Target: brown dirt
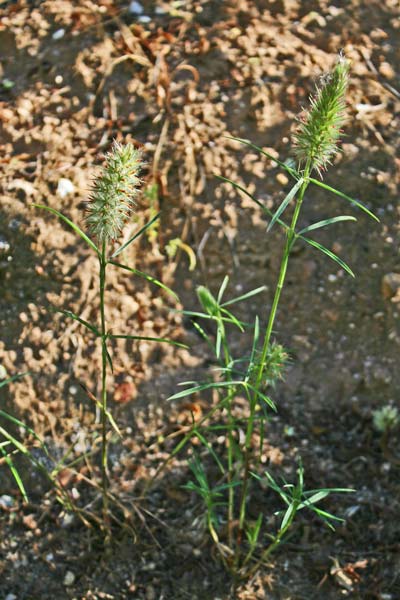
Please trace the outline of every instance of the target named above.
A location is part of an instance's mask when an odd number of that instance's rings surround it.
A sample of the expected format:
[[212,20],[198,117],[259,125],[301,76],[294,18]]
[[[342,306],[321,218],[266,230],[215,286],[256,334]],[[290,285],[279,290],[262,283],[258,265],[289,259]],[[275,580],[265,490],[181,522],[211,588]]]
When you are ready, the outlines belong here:
[[[324,230],[317,239],[343,256],[357,275],[353,281],[324,256],[304,247],[293,257],[276,325],[277,338],[289,348],[293,359],[286,381],[273,392],[280,411],[268,424],[269,462],[280,463],[289,479],[300,454],[304,464],[308,486],[355,487],[354,495],[332,499],[330,508],[347,519],[334,535],[315,522],[303,520],[272,564],[237,591],[237,598],[395,600],[400,598],[399,451],[394,434],[384,449],[372,423],[372,411],[386,403],[398,404],[399,294],[382,293],[383,275],[398,272],[399,210],[397,194],[400,93],[398,1],[352,0],[334,5],[325,0],[189,1],[160,15],[155,9],[171,3],[142,1],[148,24],[129,12],[129,2],[46,0],[1,2],[0,49],[0,121],[2,177],[0,220],[0,362],[10,374],[28,371],[24,379],[1,391],[0,402],[44,437],[57,460],[72,444],[73,456],[95,444],[94,407],[80,383],[96,394],[99,384],[100,349],[80,326],[49,308],[69,309],[89,320],[96,320],[96,259],[57,218],[32,207],[32,202],[51,205],[79,223],[93,174],[113,138],[131,141],[144,148],[148,162],[145,186],[158,185],[159,195],[143,195],[132,228],[144,223],[158,209],[163,210],[159,227],[129,251],[125,261],[158,277],[177,291],[185,308],[196,307],[194,286],[205,282],[215,290],[227,272],[232,290],[245,291],[266,283],[269,289],[246,309],[264,318],[274,286],[282,247],[281,231],[267,235],[259,209],[214,177],[219,174],[236,180],[269,205],[277,207],[286,187],[281,173],[256,153],[226,138],[240,135],[288,159],[293,119],[313,88],[315,78],[331,67],[340,48],[352,60],[348,123],[342,154],[324,180],[361,200],[381,218],[380,226],[358,212],[358,222]],[[185,453],[172,461],[145,500],[140,497],[141,487],[177,442],[164,439],[191,418],[187,404],[166,402],[179,383],[205,374],[210,358],[188,323],[173,311],[173,300],[137,278],[113,270],[107,283],[108,318],[113,330],[185,340],[194,350],[119,342],[114,349],[115,370],[109,389],[114,415],[124,434],[124,442],[112,444],[112,489],[131,518],[136,535],[117,527],[111,546],[104,548],[96,532],[71,519],[54,502],[54,496],[37,473],[21,462],[31,504],[21,503],[15,484],[1,464],[0,496],[10,495],[12,506],[0,508],[3,533],[0,545],[0,596],[9,599],[230,599],[231,581],[213,555],[202,525],[202,506],[180,487],[189,478]],[[340,200],[314,188],[300,218],[305,223],[348,211]],[[198,268],[191,273],[185,251],[169,259],[165,247],[178,237],[197,253]],[[64,481],[82,506],[93,497],[82,480]],[[61,177],[74,183],[74,192],[63,197],[58,190]],[[89,462],[80,474],[90,477],[95,466]],[[246,338],[237,340],[238,353],[249,345]],[[275,500],[268,498],[268,515],[275,507]],[[254,496],[256,507],[266,499]]]

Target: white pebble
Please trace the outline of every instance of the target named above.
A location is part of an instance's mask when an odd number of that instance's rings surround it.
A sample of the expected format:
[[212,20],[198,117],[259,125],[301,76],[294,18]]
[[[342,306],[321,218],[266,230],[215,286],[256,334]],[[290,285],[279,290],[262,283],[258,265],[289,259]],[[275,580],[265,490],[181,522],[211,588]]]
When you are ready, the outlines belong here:
[[52,39],[57,41],[63,38],[65,34],[65,29],[62,28],[57,30],[52,34]]
[[75,581],[75,576],[73,572],[69,571],[67,571],[63,581],[63,584],[68,587],[72,585]]
[[61,198],[65,198],[68,195],[75,192],[75,187],[72,181],[68,179],[64,178],[61,178],[58,183],[57,189],[57,193]]

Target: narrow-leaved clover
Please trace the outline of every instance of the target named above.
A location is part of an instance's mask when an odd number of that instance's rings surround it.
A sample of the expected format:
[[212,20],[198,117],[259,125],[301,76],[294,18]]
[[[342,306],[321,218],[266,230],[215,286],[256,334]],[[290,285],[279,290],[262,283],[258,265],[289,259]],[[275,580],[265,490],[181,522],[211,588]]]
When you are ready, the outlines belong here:
[[[279,160],[248,140],[232,138],[266,156],[286,171],[293,181],[293,186],[274,213],[242,186],[224,177],[220,178],[251,198],[260,208],[269,221],[267,232],[277,223],[284,229],[284,246],[277,283],[265,325],[261,327],[263,319],[256,317],[253,325],[244,324],[230,311],[233,304],[247,299],[266,288],[260,287],[237,298],[222,301],[229,281],[225,278],[216,297],[202,285],[198,290],[198,296],[203,312],[186,312],[197,319],[194,324],[198,331],[213,349],[217,366],[213,380],[200,383],[185,382],[186,388],[171,397],[176,399],[211,389],[215,390],[218,399],[209,412],[184,435],[172,453],[170,458],[180,451],[192,437],[197,437],[204,447],[204,452],[190,464],[195,479],[185,487],[199,494],[205,503],[206,525],[224,563],[236,581],[253,573],[283,541],[298,512],[303,509],[310,509],[332,527],[332,521],[342,520],[317,506],[332,492],[350,492],[344,488],[305,490],[303,467],[299,462],[297,484],[278,483],[269,472],[262,472],[262,455],[265,436],[264,426],[271,410],[277,410],[269,393],[275,380],[280,377],[288,358],[283,348],[272,339],[274,324],[292,250],[296,243],[306,243],[325,254],[349,274],[354,276],[350,267],[333,252],[308,235],[315,230],[343,221],[355,221],[354,216],[344,215],[323,219],[301,229],[296,227],[308,186],[317,186],[338,196],[378,220],[369,209],[360,202],[313,177],[314,170],[319,177],[332,161],[338,150],[338,142],[345,119],[345,97],[349,73],[349,62],[340,55],[333,70],[321,79],[310,101],[310,108],[299,118],[294,140],[294,152],[297,168]],[[268,515],[263,511],[255,519],[248,516],[252,482],[258,480],[279,495],[283,503],[283,510],[275,514],[282,515],[274,531],[266,528]],[[252,348],[246,357],[235,357],[229,339],[227,325],[234,326],[242,331],[252,328]],[[247,399],[247,412],[245,416],[235,408],[239,393]],[[199,323],[199,317],[215,323],[214,335],[207,332]],[[216,432],[220,437],[224,431],[226,439],[226,456],[221,456],[221,444],[215,444]],[[216,462],[218,475],[206,468],[205,460],[210,456]],[[284,219],[291,206],[293,212],[286,223]],[[218,415],[218,421],[211,420]]]
[[126,223],[131,216],[135,207],[135,200],[140,190],[141,181],[139,175],[143,165],[142,153],[129,143],[124,145],[114,141],[111,151],[105,156],[105,163],[101,171],[94,181],[92,191],[86,207],[86,220],[89,236],[79,226],[55,209],[42,205],[33,205],[55,214],[78,234],[97,255],[99,266],[98,276],[99,282],[99,323],[90,323],[68,310],[58,311],[66,316],[77,321],[94,335],[101,342],[102,369],[101,374],[100,399],[96,398],[91,392],[87,392],[95,402],[101,413],[101,486],[103,523],[108,533],[111,513],[109,509],[108,448],[108,423],[120,436],[120,432],[108,407],[107,396],[107,379],[108,369],[114,370],[108,342],[115,339],[146,340],[182,345],[177,342],[161,338],[110,332],[107,327],[105,295],[106,283],[106,270],[110,266],[126,270],[151,282],[176,297],[174,293],[158,280],[134,268],[116,261],[116,259],[131,243],[137,239],[160,217],[158,213],[145,225],[137,230],[130,239],[115,249],[115,242],[120,236]]

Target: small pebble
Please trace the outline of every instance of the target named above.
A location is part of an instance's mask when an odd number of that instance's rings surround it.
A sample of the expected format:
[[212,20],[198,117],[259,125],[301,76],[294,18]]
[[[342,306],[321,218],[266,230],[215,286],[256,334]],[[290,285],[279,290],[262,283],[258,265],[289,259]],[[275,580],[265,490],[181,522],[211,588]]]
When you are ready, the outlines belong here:
[[141,15],[143,16],[138,17],[138,22],[143,23],[147,23],[151,22],[151,18],[150,17],[146,15]]
[[57,194],[62,198],[63,198],[70,194],[75,192],[75,187],[72,181],[68,179],[64,178],[61,178],[58,183],[57,190]]
[[9,593],[5,598],[5,600],[17,600],[17,596],[11,593]]
[[5,253],[9,251],[10,249],[10,245],[8,241],[3,237],[1,235],[0,240],[0,252],[4,252]]
[[138,2],[136,1],[132,1],[129,6],[129,12],[132,14],[140,15],[143,14],[144,10],[143,6]]
[[284,174],[282,173],[278,173],[276,176],[276,180],[282,185],[287,185],[289,181],[288,177]]
[[56,41],[61,39],[64,37],[65,33],[65,29],[62,28],[57,30],[52,34],[52,39]]
[[382,294],[384,299],[389,299],[399,294],[400,288],[400,274],[396,273],[388,273],[383,276],[381,286]]
[[0,496],[0,508],[4,508],[5,509],[10,508],[13,506],[14,502],[13,498],[10,496],[5,494],[5,495]]
[[73,572],[69,571],[67,571],[64,578],[63,583],[66,587],[72,586],[75,581],[75,576]]

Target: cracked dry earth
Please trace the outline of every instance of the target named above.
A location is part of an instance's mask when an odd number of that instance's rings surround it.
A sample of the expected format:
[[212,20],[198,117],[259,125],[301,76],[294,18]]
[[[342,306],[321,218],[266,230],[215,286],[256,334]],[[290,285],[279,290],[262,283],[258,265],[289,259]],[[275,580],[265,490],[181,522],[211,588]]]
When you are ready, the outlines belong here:
[[[254,297],[240,316],[264,316],[270,305],[282,249],[281,231],[266,232],[266,224],[256,205],[214,175],[236,180],[270,208],[278,207],[288,189],[288,178],[260,154],[229,139],[229,135],[247,138],[285,161],[289,156],[294,119],[312,91],[315,79],[331,67],[340,48],[351,61],[348,119],[342,151],[323,181],[361,200],[380,217],[380,225],[356,212],[357,222],[321,230],[316,239],[346,259],[357,276],[353,280],[324,256],[300,246],[292,259],[274,333],[292,357],[285,381],[273,391],[278,410],[267,425],[264,455],[269,468],[292,479],[298,455],[303,459],[308,487],[353,487],[357,492],[330,500],[329,508],[346,519],[333,534],[316,521],[300,520],[284,548],[250,580],[232,592],[230,579],[214,555],[203,526],[203,506],[181,486],[190,478],[186,462],[193,445],[169,463],[145,499],[141,497],[143,485],[175,446],[180,428],[190,423],[191,412],[203,413],[213,398],[196,398],[193,403],[166,402],[182,380],[203,378],[209,372],[210,354],[169,296],[129,274],[110,270],[107,291],[107,317],[115,330],[184,341],[190,350],[118,340],[113,349],[114,371],[109,387],[110,405],[124,439],[111,445],[112,491],[121,501],[121,515],[131,528],[116,528],[112,544],[105,549],[94,527],[87,527],[60,507],[45,480],[22,459],[19,465],[30,499],[24,503],[4,463],[0,464],[0,596],[6,600],[132,598],[140,600],[227,599],[315,600],[322,599],[397,600],[400,596],[399,457],[398,428],[384,441],[373,425],[374,411],[385,405],[399,406],[399,184],[400,12],[398,1],[252,0],[129,3],[109,0],[22,0],[0,3],[0,159],[2,167],[0,215],[0,365],[3,375],[27,372],[24,378],[0,390],[0,405],[27,423],[45,440],[56,462],[71,448],[71,459],[96,447],[97,424],[94,405],[84,390],[99,392],[100,349],[84,329],[50,308],[70,310],[93,322],[97,317],[96,258],[56,217],[32,207],[32,202],[49,205],[79,223],[93,175],[114,138],[143,147],[148,165],[144,177],[144,191],[127,237],[161,209],[159,225],[126,253],[125,261],[172,286],[185,308],[196,309],[195,286],[204,282],[215,291],[228,273],[232,295],[266,284],[266,293]],[[301,218],[303,225],[348,211],[342,200],[314,188],[307,199]],[[95,459],[81,463],[78,473],[62,472],[62,483],[80,507],[93,503],[93,491],[86,483],[97,470]],[[275,499],[259,493],[251,497],[252,510],[270,515],[278,506]],[[243,336],[235,341],[238,355],[251,343]],[[174,258],[167,252],[175,238],[182,243]],[[45,461],[33,439],[27,440],[39,460]],[[196,270],[188,270],[192,252],[196,257]]]

